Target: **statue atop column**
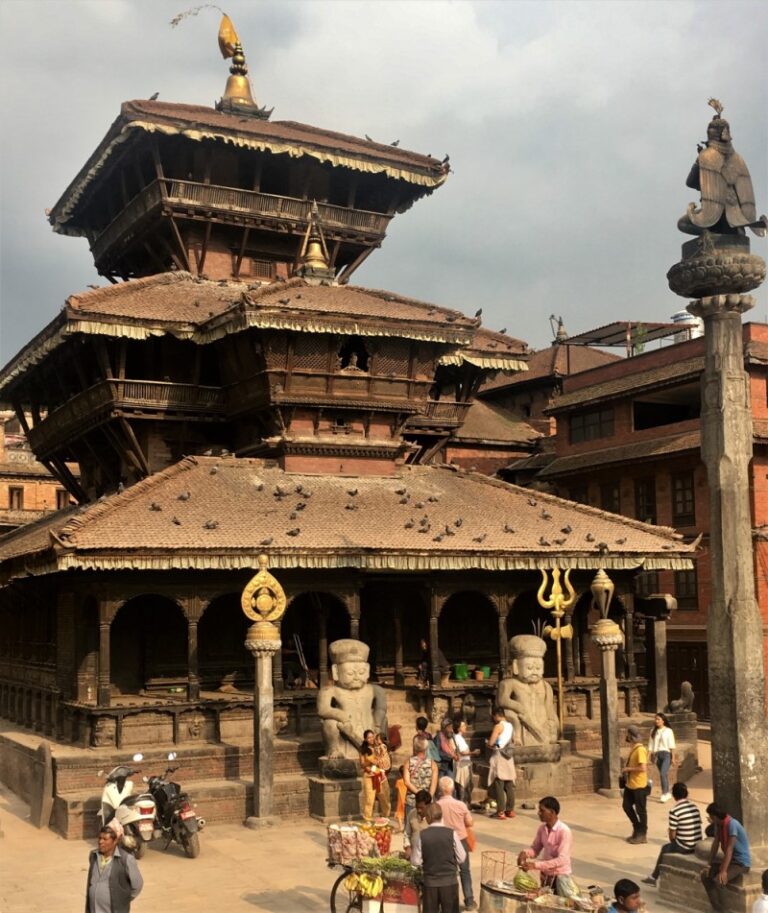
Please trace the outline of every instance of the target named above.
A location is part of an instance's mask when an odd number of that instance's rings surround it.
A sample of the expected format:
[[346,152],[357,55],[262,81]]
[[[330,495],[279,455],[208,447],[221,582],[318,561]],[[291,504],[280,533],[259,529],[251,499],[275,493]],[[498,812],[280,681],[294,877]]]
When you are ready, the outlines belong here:
[[750,173],[742,157],[735,152],[732,143],[729,124],[721,115],[724,108],[717,99],[711,98],[708,103],[717,113],[708,125],[706,142],[698,147],[699,154],[686,181],[687,186],[701,192],[700,206],[690,202],[687,212],[678,222],[678,229],[686,234],[701,235],[708,230],[716,234],[744,234],[744,228],[749,227],[756,235],[765,236],[768,220],[765,216],[757,220],[754,193]]
[[505,676],[499,684],[497,695],[497,704],[504,709],[505,716],[514,726],[516,743],[525,746],[534,746],[554,744],[558,742],[558,719],[552,686],[544,680],[544,656],[548,645],[542,638],[532,635],[519,635],[511,638],[509,645],[510,665]]
[[765,280],[765,265],[762,259],[751,254],[745,227],[763,237],[768,227],[768,218],[764,215],[758,219],[750,173],[742,157],[733,148],[729,123],[721,116],[723,108],[718,100],[710,99],[709,103],[717,113],[708,125],[706,143],[698,145],[699,153],[686,182],[687,186],[700,191],[700,205],[690,204],[685,215],[678,220],[678,230],[697,237],[683,244],[681,261],[670,268],[667,274],[669,286],[674,293],[687,298],[708,298],[714,295],[741,295],[758,287]]
[[330,644],[329,649],[332,664],[331,671],[333,682],[319,690],[317,700],[317,709],[321,722],[326,756],[331,759],[357,759],[365,730],[369,729],[386,735],[386,693],[379,685],[369,683],[370,667],[368,662],[369,648],[365,643],[352,639],[341,639]]

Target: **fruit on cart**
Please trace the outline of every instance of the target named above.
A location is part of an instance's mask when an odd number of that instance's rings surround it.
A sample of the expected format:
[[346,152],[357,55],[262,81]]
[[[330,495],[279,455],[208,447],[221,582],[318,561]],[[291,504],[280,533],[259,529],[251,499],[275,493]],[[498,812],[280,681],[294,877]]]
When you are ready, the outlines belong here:
[[384,886],[384,881],[380,876],[363,873],[358,876],[357,890],[364,896],[369,897],[377,897],[382,893]]
[[538,880],[522,868],[520,868],[514,878],[514,885],[516,889],[522,893],[526,893],[536,891],[539,886]]
[[345,889],[351,893],[357,891],[359,883],[359,879],[357,875],[351,872],[344,881],[344,885]]

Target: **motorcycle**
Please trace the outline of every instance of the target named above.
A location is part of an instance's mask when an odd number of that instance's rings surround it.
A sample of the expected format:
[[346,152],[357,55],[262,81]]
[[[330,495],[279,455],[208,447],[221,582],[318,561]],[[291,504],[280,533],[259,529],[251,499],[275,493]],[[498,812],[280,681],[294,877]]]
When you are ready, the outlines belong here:
[[[140,772],[126,765],[118,765],[109,772],[102,794],[99,813],[100,826],[105,826],[114,818],[120,823],[123,829],[122,845],[138,859],[142,858],[146,850],[146,845],[155,835],[156,802],[149,793],[133,794],[134,784],[130,777]],[[143,755],[137,754],[133,756],[134,763],[143,760]]]
[[[179,765],[167,767],[163,776],[152,776],[147,780],[150,793],[156,803],[156,822],[162,834],[166,839],[165,849],[174,841],[182,847],[187,857],[196,858],[200,851],[199,833],[205,826],[205,819],[197,815],[191,803],[188,793],[183,792],[179,784],[168,780],[169,776],[179,769]],[[176,753],[169,753],[168,761],[176,760]]]

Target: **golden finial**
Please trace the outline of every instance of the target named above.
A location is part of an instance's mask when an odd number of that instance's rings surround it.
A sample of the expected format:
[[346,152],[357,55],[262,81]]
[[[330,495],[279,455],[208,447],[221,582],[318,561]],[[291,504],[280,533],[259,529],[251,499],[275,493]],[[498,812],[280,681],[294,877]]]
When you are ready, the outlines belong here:
[[310,217],[299,257],[300,264],[296,273],[304,278],[333,279],[333,272],[329,264],[329,257],[316,201],[313,201],[310,212]]
[[224,94],[217,106],[218,110],[230,113],[245,113],[263,119],[268,119],[272,112],[259,107],[253,95],[242,45],[232,22],[227,15],[223,13],[218,36],[219,48],[224,59],[231,58],[230,75],[227,80]]

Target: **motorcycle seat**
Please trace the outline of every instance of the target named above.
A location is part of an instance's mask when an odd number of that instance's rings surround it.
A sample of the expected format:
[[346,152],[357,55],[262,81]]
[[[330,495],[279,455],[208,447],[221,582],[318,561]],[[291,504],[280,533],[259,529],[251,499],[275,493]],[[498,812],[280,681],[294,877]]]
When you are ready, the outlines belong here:
[[120,804],[124,806],[132,806],[137,802],[139,797],[135,795],[125,797]]

